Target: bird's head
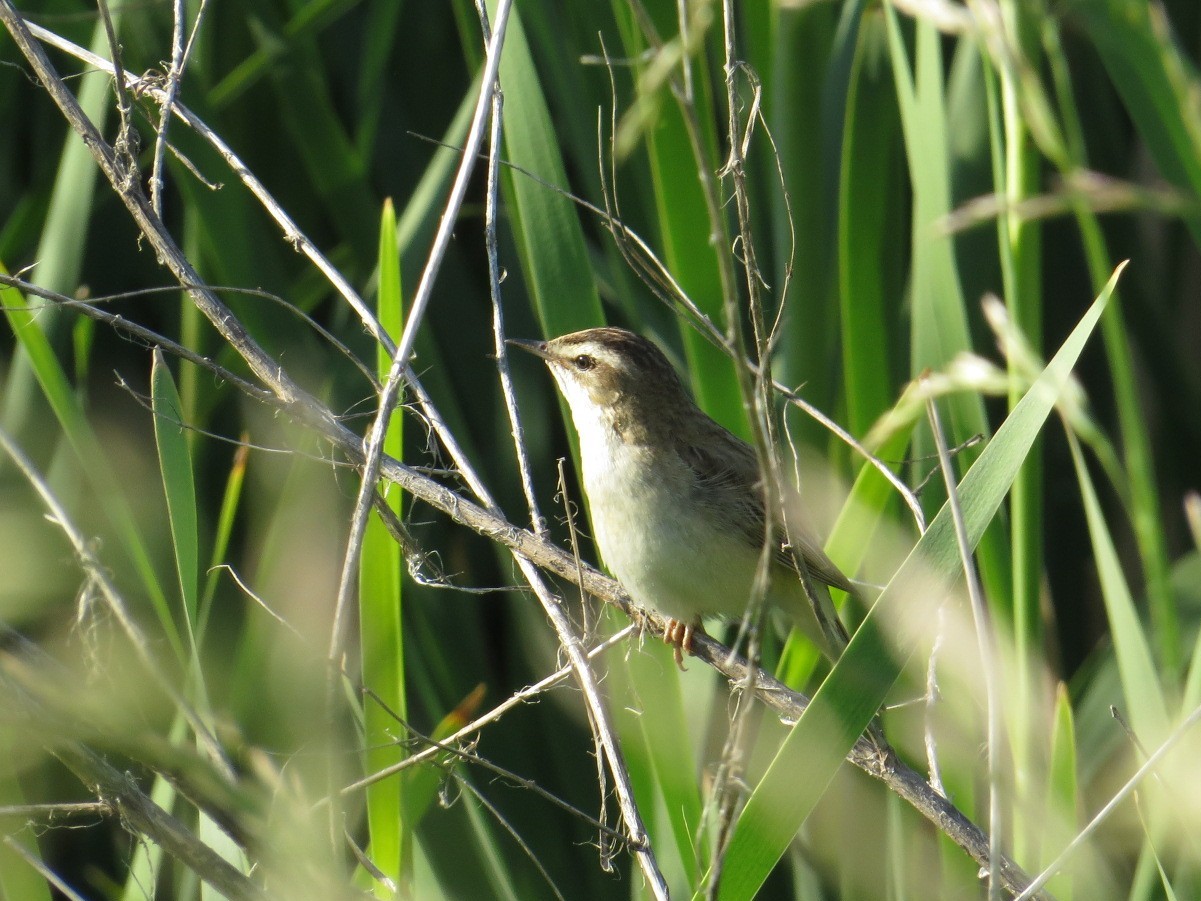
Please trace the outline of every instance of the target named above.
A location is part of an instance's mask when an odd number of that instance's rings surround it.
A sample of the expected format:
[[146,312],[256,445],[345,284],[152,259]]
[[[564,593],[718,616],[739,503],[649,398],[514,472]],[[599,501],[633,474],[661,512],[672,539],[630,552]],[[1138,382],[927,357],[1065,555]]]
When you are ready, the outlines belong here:
[[631,412],[655,407],[673,409],[682,403],[690,407],[691,403],[678,375],[661,350],[650,341],[627,330],[613,327],[601,327],[576,332],[545,341],[510,339],[509,343],[542,358],[547,364],[576,418],[589,407],[612,411],[625,407]]

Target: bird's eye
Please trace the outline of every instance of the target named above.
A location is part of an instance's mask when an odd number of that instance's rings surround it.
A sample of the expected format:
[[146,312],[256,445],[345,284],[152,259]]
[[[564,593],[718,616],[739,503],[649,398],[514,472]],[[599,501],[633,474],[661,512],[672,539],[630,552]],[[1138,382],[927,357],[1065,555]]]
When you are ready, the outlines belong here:
[[576,357],[573,361],[576,368],[581,371],[588,371],[594,368],[596,364],[594,358],[589,355],[583,354]]

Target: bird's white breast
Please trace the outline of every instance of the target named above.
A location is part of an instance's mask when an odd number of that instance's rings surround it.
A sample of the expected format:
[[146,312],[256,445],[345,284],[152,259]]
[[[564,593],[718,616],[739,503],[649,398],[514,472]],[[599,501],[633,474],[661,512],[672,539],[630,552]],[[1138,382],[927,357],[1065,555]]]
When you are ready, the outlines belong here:
[[650,607],[676,619],[689,620],[704,614],[742,615],[748,602],[757,556],[726,524],[715,522],[706,510],[696,507],[694,476],[678,458],[624,440],[594,404],[572,404],[573,417],[579,437],[584,480],[596,540],[605,563],[639,605]]

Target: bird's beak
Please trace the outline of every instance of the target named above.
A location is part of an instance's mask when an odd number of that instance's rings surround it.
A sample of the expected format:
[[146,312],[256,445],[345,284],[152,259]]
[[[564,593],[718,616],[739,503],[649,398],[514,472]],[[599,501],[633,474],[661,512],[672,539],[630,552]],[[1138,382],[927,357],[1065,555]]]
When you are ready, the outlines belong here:
[[548,350],[546,342],[526,339],[507,339],[506,343],[526,351],[547,361],[553,361],[557,358]]

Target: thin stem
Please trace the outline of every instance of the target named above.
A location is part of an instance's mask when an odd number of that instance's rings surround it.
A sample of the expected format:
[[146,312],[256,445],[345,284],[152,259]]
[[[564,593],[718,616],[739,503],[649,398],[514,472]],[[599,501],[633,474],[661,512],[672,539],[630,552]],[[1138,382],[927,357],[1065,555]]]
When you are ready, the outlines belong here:
[[184,35],[185,23],[184,0],[172,0],[173,16],[171,60],[166,78],[166,99],[160,109],[160,117],[156,135],[150,182],[151,207],[159,218],[163,217],[162,200],[163,178],[163,169],[167,140],[167,134],[171,117],[171,110],[177,97],[184,66]]
[[[115,159],[123,174],[124,182],[123,186],[126,190],[138,182],[137,149],[138,136],[132,125],[132,105],[128,89],[122,78],[114,77],[114,83],[119,119],[118,137],[114,143]],[[114,71],[121,68],[121,49],[107,0],[97,0],[97,6],[105,31],[114,63]]]
[[989,839],[988,894],[990,901],[999,901],[1001,888],[999,873],[1001,822],[1000,792],[998,787],[1001,747],[1001,716],[998,694],[992,630],[976,569],[959,500],[953,468],[935,401],[927,399],[927,409],[943,475],[972,611],[986,696],[987,714],[987,759],[989,794]]
[[926,691],[924,702],[925,713],[923,725],[923,742],[926,753],[929,781],[933,789],[945,797],[946,792],[942,779],[934,730],[934,711],[940,695],[937,677],[937,662],[946,631],[946,606],[944,602],[938,606],[934,641],[927,664]]
[[[485,240],[493,318],[493,336],[498,375],[508,417],[522,487],[530,513],[532,529],[539,534],[546,532],[546,521],[539,508],[533,484],[532,473],[508,358],[501,294],[501,282],[498,248],[496,219],[498,203],[503,111],[503,95],[498,81],[493,88],[491,125],[489,144],[485,209]],[[480,4],[480,13],[487,39],[487,12]]]

